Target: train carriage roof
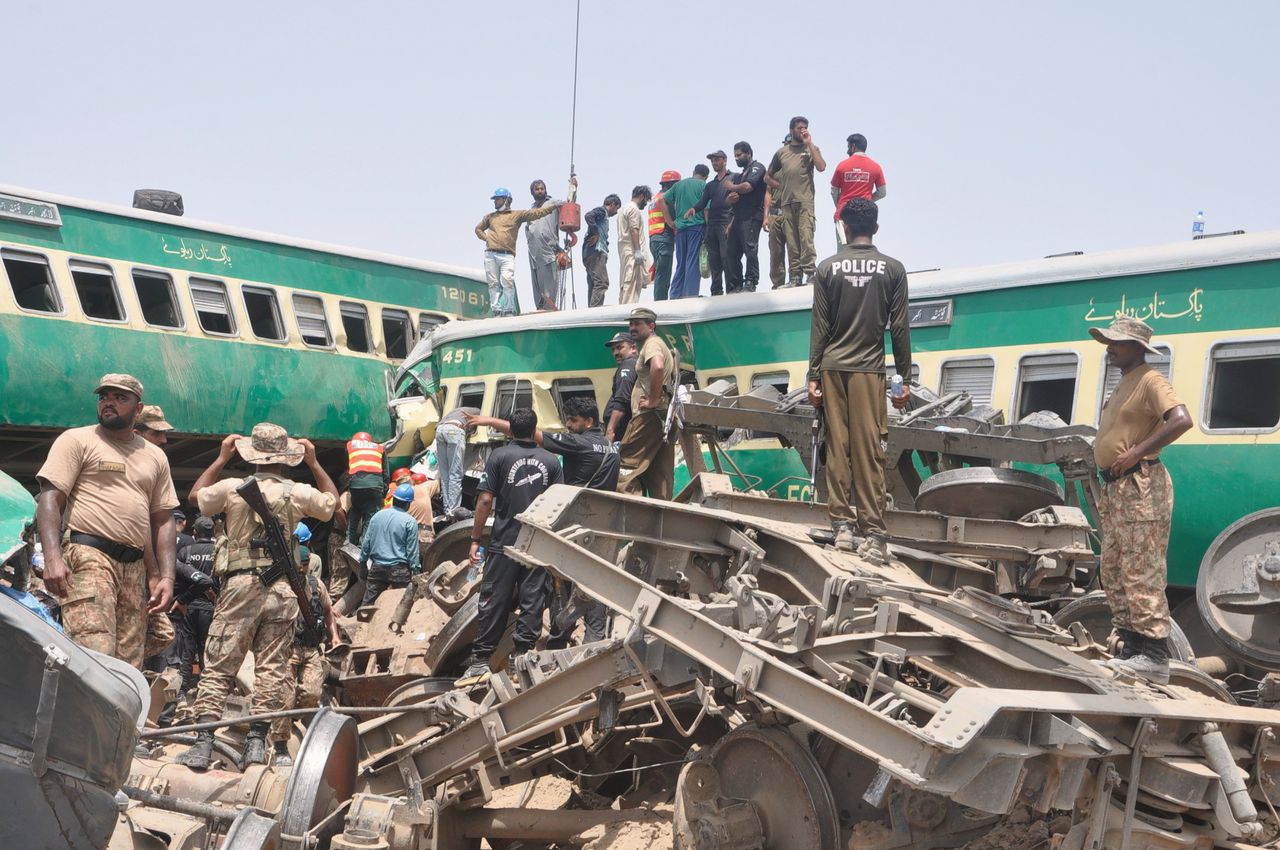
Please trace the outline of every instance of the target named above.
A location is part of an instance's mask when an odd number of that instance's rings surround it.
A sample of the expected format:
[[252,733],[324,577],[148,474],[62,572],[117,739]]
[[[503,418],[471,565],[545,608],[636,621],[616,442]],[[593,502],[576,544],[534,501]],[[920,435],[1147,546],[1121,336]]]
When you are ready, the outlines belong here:
[[[1249,234],[1239,234],[1161,245],[965,268],[909,272],[909,287],[912,300],[954,296],[972,292],[1126,276],[1268,260],[1280,259],[1280,230]],[[450,322],[435,329],[431,335],[421,340],[404,363],[405,371],[427,358],[435,347],[459,340],[534,329],[549,330],[571,327],[625,325],[632,305],[616,305],[597,308],[523,314],[519,316]],[[657,312],[659,325],[707,321],[751,315],[808,309],[813,301],[809,290],[803,286],[789,289],[644,304]]]

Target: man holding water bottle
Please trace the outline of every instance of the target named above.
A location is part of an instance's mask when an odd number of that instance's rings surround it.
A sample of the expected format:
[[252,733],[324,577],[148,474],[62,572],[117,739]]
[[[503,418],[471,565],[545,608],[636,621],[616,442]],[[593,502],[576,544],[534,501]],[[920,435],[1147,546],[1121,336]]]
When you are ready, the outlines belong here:
[[[828,501],[837,549],[857,552],[874,563],[888,562],[884,511],[886,495],[884,440],[888,431],[886,392],[884,329],[889,326],[897,375],[911,375],[907,277],[902,263],[877,251],[872,240],[878,229],[878,207],[871,200],[856,197],[839,211],[848,242],[838,253],[822,261],[816,270],[812,311],[809,402],[825,411]],[[896,385],[892,402],[896,409],[905,409],[911,396],[908,385]]]

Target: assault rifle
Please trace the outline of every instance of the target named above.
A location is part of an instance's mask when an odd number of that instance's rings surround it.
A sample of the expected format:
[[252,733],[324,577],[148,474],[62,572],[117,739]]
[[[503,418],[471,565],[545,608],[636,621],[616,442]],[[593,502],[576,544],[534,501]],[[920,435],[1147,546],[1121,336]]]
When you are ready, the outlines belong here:
[[234,491],[245,501],[258,517],[265,530],[265,538],[255,538],[250,541],[251,545],[264,549],[268,552],[272,560],[272,565],[260,573],[260,579],[267,588],[283,575],[296,595],[302,622],[302,641],[309,646],[320,646],[321,638],[315,614],[312,610],[306,584],[295,561],[294,550],[282,525],[270,509],[255,478],[249,477]]

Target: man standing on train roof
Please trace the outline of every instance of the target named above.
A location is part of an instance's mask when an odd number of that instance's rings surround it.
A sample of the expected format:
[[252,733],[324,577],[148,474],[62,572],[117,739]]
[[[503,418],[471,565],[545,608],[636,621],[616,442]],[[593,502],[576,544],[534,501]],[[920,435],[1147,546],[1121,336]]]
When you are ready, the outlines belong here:
[[[743,170],[729,182],[729,200],[732,205],[732,221],[727,242],[726,292],[755,291],[759,283],[760,271],[758,253],[759,237],[765,215],[765,196],[767,188],[764,184],[765,167],[754,159],[752,147],[745,140],[734,144],[735,163]],[[745,275],[743,266],[745,258]]]
[[[876,250],[872,238],[878,230],[878,209],[871,200],[857,199],[846,205],[841,215],[848,242],[839,252],[819,263],[814,279],[808,394],[811,403],[825,412],[829,511],[837,549],[857,552],[870,561],[882,564],[888,561],[886,525],[883,518],[886,496],[884,440],[888,434],[884,334],[889,326],[897,375],[910,375],[911,360],[907,277],[902,263]],[[909,389],[904,385],[902,395],[891,400],[896,409],[904,409],[909,401]]]
[[636,345],[629,332],[619,331],[604,345],[611,349],[617,366],[613,379],[611,395],[603,412],[606,439],[611,443],[616,443],[620,441],[631,419],[631,398],[635,381],[636,355]]
[[1100,576],[1114,623],[1123,645],[1120,655],[1108,665],[1161,684],[1169,680],[1169,654],[1170,614],[1165,590],[1167,579],[1166,554],[1169,540],[1174,489],[1168,472],[1159,459],[1159,453],[1193,426],[1192,418],[1166,378],[1144,361],[1147,353],[1159,353],[1150,343],[1152,328],[1137,318],[1120,317],[1106,329],[1090,328],[1090,334],[1107,347],[1108,363],[1118,369],[1122,377],[1104,405],[1094,447],[1095,461],[1104,481],[1099,508],[1102,533]]
[[361,431],[354,434],[347,444],[348,476],[348,488],[351,505],[351,510],[348,520],[348,542],[358,545],[368,521],[379,510],[385,485],[384,472],[384,447],[374,440],[368,432]]
[[[219,720],[246,653],[254,651],[254,681],[251,712],[257,714],[281,710],[285,704],[286,668],[299,609],[296,597],[284,574],[265,587],[260,575],[274,564],[269,552],[256,543],[266,535],[262,520],[235,490],[244,482],[239,478],[217,479],[235,455],[256,468],[254,474],[268,507],[288,534],[305,517],[326,521],[332,516],[339,498],[338,490],[317,459],[315,446],[307,439],[290,439],[283,427],[265,422],[256,424],[248,438],[233,434],[223,439],[218,456],[193,484],[190,497],[204,515],[226,514],[225,537],[216,543],[215,570],[221,585],[206,646],[207,667],[203,671],[193,712],[200,722]],[[246,764],[266,764],[268,721],[250,722],[243,759]],[[196,743],[175,760],[195,770],[207,770],[212,759],[213,731],[198,732]],[[304,461],[315,479],[316,487],[284,478],[283,471]]]
[[589,290],[588,307],[597,307],[603,305],[609,286],[607,264],[609,241],[609,218],[615,217],[622,205],[619,195],[611,194],[606,196],[601,206],[594,208],[585,214],[584,220],[587,225],[587,233],[583,243],[582,254],[588,278]]
[[[69,429],[58,436],[37,476],[40,486],[37,514],[44,560],[43,582],[48,591],[60,599],[64,630],[79,644],[142,668],[148,613],[164,614],[172,602],[175,566],[176,537],[173,511],[178,503],[165,453],[135,433],[132,427],[142,406],[143,386],[135,377],[124,374],[108,374],[96,385],[98,425]],[[149,572],[142,555],[148,544],[155,553],[155,564]],[[65,550],[62,545],[64,516],[68,540]]]
[[489,290],[492,316],[507,316],[516,314],[515,254],[520,225],[549,216],[558,211],[560,202],[553,201],[531,210],[511,210],[512,195],[509,189],[497,188],[492,195],[494,211],[486,215],[475,228],[476,236],[486,243],[484,267]]
[[408,511],[416,495],[411,480],[406,480],[394,490],[391,505],[379,511],[370,522],[361,544],[360,563],[368,566],[365,592],[360,606],[370,606],[386,589],[406,587],[411,579],[422,570],[419,542],[419,524]]
[[639,345],[631,401],[631,419],[622,438],[620,449],[622,467],[629,471],[619,487],[621,492],[647,495],[652,498],[669,500],[673,497],[674,474],[674,447],[670,434],[665,433],[668,409],[674,395],[678,374],[674,354],[656,332],[656,314],[649,308],[636,308],[630,314],[629,325],[631,335]]
[[[566,253],[560,242],[560,223],[559,208],[565,202],[549,198],[544,180],[534,180],[530,186],[534,210],[551,205],[557,212],[542,219],[529,221],[526,226],[526,238],[528,246],[534,296],[539,310],[558,310],[561,306],[559,302],[559,276],[561,257]],[[571,178],[571,183],[576,187],[576,178]]]
[[645,237],[646,227],[643,211],[653,197],[649,186],[640,185],[633,188],[631,199],[621,210],[617,222],[618,251],[620,264],[620,304],[630,304],[638,302],[643,288],[648,284],[653,264]]
[[672,276],[672,269],[675,247],[675,230],[666,213],[666,208],[661,202],[666,192],[681,179],[679,172],[674,170],[665,170],[658,181],[661,191],[655,196],[648,215],[648,230],[650,251],[653,259],[655,272],[653,297],[655,301],[667,300]]
[[766,172],[766,180],[781,211],[781,218],[773,225],[782,227],[789,262],[790,276],[788,286],[797,286],[811,282],[815,267],[814,235],[816,226],[814,172],[825,172],[826,164],[821,152],[810,136],[808,118],[797,116],[791,119],[787,143],[776,152]]
[[516,541],[520,528],[517,516],[553,484],[561,483],[563,479],[560,463],[553,454],[536,445],[537,417],[530,408],[517,408],[509,421],[513,442],[490,453],[482,480],[471,539],[470,560],[479,563],[484,529],[491,514],[494,518],[484,562],[478,598],[477,635],[472,645],[470,664],[455,686],[466,687],[488,679],[492,656],[505,632],[508,615],[516,608],[520,609],[514,636],[514,656],[530,651],[540,636],[551,580],[545,569],[527,567],[505,554],[505,548]]
[[660,207],[666,221],[671,222],[676,231],[675,248],[675,267],[668,295],[669,300],[688,297],[698,297],[700,290],[700,266],[699,255],[705,233],[705,214],[700,211],[686,218],[684,214],[697,203],[702,196],[710,170],[705,164],[699,163],[693,168],[693,176],[679,181],[663,192]]

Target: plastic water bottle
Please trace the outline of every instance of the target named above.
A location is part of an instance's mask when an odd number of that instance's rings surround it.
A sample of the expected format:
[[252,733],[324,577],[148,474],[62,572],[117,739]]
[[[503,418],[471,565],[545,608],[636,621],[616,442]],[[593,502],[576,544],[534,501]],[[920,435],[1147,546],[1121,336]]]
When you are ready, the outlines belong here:
[[904,384],[902,376],[896,374],[891,378],[890,385],[890,394],[892,398],[897,399],[904,397]]
[[478,559],[470,562],[466,574],[466,580],[468,584],[472,583],[478,580],[480,576],[479,564],[484,562],[486,547],[482,545],[477,549]]
[[1192,235],[1193,239],[1204,235],[1205,231],[1205,214],[1203,210],[1199,210],[1193,220],[1192,229]]

